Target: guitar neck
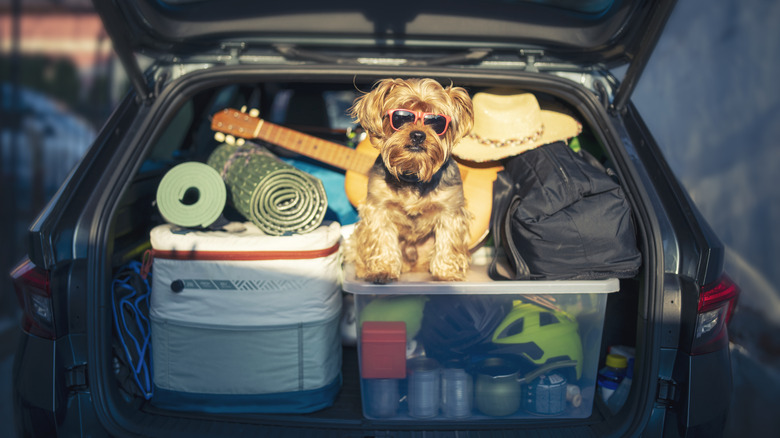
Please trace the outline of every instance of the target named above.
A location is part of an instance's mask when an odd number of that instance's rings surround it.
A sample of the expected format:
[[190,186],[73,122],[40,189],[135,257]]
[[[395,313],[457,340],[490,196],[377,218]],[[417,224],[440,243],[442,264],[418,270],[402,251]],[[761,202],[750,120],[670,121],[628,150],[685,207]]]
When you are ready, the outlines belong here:
[[336,143],[331,142],[262,120],[254,134],[255,138],[275,144],[297,153],[341,169],[367,175],[375,161],[375,157]]

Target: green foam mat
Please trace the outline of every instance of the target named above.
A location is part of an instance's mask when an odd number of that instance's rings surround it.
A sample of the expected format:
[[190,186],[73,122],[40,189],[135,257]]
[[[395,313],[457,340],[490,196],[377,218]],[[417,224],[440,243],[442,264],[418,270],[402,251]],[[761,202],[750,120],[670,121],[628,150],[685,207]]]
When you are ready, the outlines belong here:
[[204,163],[196,162],[185,162],[170,169],[163,177],[158,186],[156,197],[157,207],[163,217],[167,222],[184,227],[207,227],[215,222],[221,215],[226,204],[227,192],[226,186],[219,173],[213,168]]
[[327,207],[327,199],[322,181],[282,161],[262,147],[249,143],[239,146],[225,143],[217,147],[209,157],[208,164],[221,174],[228,190],[228,198],[237,211],[253,222],[264,232],[269,235],[302,234],[312,231],[322,223]]

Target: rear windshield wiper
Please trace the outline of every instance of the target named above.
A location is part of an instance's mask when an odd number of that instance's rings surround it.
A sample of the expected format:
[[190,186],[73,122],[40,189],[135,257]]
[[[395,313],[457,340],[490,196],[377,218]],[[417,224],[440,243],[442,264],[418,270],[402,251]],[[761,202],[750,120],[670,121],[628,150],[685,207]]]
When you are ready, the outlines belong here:
[[[408,59],[403,62],[394,63],[394,65],[405,66],[423,67],[428,66],[438,66],[450,64],[458,64],[478,62],[486,57],[491,53],[491,49],[469,49],[468,51],[444,56],[433,57],[426,59],[416,59],[412,60]],[[365,64],[357,58],[350,58],[337,56],[327,55],[314,51],[299,48],[293,45],[282,44],[278,44],[274,46],[276,50],[289,59],[307,60],[317,62],[344,65],[352,65]]]

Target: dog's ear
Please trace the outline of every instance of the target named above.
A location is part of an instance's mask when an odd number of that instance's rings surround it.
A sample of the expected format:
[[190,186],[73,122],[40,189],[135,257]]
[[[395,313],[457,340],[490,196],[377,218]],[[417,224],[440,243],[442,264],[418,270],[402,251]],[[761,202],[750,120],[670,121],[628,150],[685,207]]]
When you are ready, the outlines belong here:
[[446,90],[453,102],[453,112],[452,116],[455,122],[455,127],[453,141],[455,143],[471,132],[473,125],[474,114],[472,101],[467,91],[461,87],[455,87],[449,86]]
[[385,137],[383,126],[384,106],[385,99],[395,86],[397,82],[393,79],[384,79],[377,82],[371,91],[355,99],[352,106],[349,111],[350,115],[364,128],[371,137],[381,139]]

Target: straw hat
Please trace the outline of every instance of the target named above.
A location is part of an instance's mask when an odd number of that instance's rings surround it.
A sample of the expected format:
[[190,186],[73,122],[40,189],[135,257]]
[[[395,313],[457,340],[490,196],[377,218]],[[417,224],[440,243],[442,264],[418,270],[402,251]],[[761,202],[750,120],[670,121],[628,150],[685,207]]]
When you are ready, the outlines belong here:
[[541,110],[535,96],[530,93],[520,93],[510,90],[492,90],[485,92],[476,93],[472,100],[474,109],[474,123],[472,132],[461,140],[452,151],[455,156],[470,161],[480,162],[497,160],[518,154],[536,147],[577,136],[582,130],[581,124],[569,115],[547,110]]

